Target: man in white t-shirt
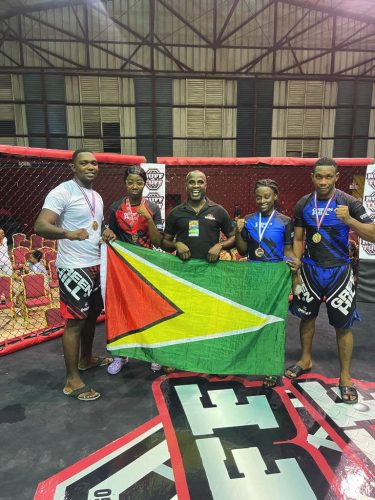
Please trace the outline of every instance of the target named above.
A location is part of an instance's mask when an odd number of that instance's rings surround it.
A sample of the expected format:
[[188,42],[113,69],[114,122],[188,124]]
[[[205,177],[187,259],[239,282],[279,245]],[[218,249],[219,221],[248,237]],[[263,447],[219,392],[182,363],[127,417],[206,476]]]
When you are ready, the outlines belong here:
[[[103,228],[103,202],[101,196],[92,189],[92,184],[98,174],[98,163],[93,153],[83,149],[73,152],[71,168],[74,174],[74,178],[57,186],[47,195],[42,209],[35,223],[35,232],[45,238],[58,240],[58,251],[56,266],[58,271],[60,294],[60,311],[66,322],[63,337],[63,346],[67,377],[63,392],[67,395],[83,401],[91,401],[99,398],[100,394],[83,383],[79,371],[98,366],[105,366],[111,362],[111,358],[101,358],[92,356],[92,347],[97,317],[103,307],[100,286],[100,238],[107,242],[117,238],[111,230]],[[80,345],[81,354],[79,359]]]

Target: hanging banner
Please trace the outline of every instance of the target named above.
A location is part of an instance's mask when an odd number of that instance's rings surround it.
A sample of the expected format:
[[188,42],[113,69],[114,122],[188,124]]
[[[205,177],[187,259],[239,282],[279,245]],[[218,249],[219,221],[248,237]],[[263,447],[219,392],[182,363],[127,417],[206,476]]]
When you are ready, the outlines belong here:
[[[367,166],[364,189],[363,202],[367,212],[375,222],[375,164],[371,164]],[[375,243],[368,242],[360,239],[359,246],[359,258],[367,260],[375,260]]]
[[165,192],[165,165],[161,164],[149,163],[142,163],[141,166],[145,171],[147,175],[147,182],[143,192],[143,197],[151,202],[155,203],[159,206],[161,213],[163,225],[164,227],[165,219],[165,203],[166,199]]

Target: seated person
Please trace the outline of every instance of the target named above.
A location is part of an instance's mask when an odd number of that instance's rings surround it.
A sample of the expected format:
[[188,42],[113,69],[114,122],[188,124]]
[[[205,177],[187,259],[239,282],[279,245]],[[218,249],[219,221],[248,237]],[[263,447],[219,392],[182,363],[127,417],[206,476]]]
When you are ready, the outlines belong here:
[[27,272],[38,273],[42,273],[45,275],[46,279],[46,286],[49,287],[49,278],[48,273],[44,265],[41,261],[41,260],[43,256],[42,252],[38,250],[34,251],[28,255],[28,260],[25,267],[25,271]]

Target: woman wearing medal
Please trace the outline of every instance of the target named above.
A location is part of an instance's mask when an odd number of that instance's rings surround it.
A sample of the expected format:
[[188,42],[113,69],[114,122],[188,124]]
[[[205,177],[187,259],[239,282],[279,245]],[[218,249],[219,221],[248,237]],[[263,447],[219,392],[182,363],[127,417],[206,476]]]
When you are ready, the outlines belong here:
[[[127,167],[124,176],[125,196],[112,204],[110,208],[109,223],[110,229],[116,234],[118,239],[124,242],[148,248],[152,248],[152,246],[160,246],[162,237],[160,231],[163,229],[160,209],[157,204],[151,202],[143,198],[143,192],[147,179],[146,173],[140,166],[136,165]],[[128,363],[128,358],[115,357],[112,363],[109,365],[107,370],[109,374],[114,375],[120,372],[123,366]],[[156,371],[162,367],[153,363],[152,368]]]
[[[243,256],[247,256],[248,262],[279,262],[285,260],[290,267],[292,271],[296,271],[300,266],[300,262],[293,253],[292,244],[292,235],[293,229],[291,219],[277,211],[276,207],[279,191],[277,183],[271,179],[262,179],[256,182],[255,191],[256,203],[258,211],[248,215],[243,219],[238,219],[236,225],[235,239],[238,252]],[[278,377],[274,375],[269,375],[264,378],[263,387],[270,388],[277,384]]]

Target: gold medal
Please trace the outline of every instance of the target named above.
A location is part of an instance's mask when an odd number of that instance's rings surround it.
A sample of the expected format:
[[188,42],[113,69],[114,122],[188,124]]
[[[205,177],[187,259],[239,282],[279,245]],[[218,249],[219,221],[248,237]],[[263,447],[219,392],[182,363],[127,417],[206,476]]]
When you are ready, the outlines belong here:
[[93,220],[92,225],[92,227],[94,231],[98,230],[98,222],[95,220]]
[[317,232],[318,233],[314,233],[312,237],[312,241],[315,243],[319,243],[321,240],[321,234]]
[[255,251],[255,255],[260,258],[264,255],[264,250],[260,247],[258,247]]

